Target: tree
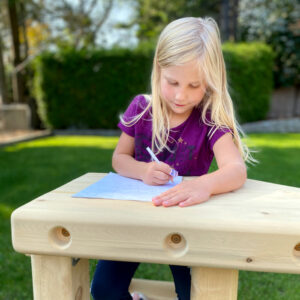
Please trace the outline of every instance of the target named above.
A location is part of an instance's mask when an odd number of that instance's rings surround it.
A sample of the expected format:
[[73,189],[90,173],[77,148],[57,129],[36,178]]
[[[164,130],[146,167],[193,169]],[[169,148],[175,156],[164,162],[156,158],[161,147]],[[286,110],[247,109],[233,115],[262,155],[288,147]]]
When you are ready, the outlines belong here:
[[300,86],[300,53],[298,49],[300,48],[300,29],[299,25],[300,13],[300,3],[296,0],[255,0],[249,1],[245,0],[241,0],[240,5],[240,12],[239,23],[241,27],[241,39],[248,41],[259,40],[268,43],[273,48],[275,55],[275,86],[290,85]]
[[0,107],[3,103],[7,103],[8,102],[7,95],[6,86],[6,82],[5,69],[3,59],[3,53],[2,48],[3,50],[3,45],[1,35],[0,36]]
[[[4,63],[4,54],[3,56],[4,51],[3,34],[4,30],[4,26],[1,22],[0,25],[0,106],[4,103],[8,103],[8,98],[6,84],[7,80],[6,79],[6,75]],[[5,19],[4,8],[4,4],[2,1],[0,4],[0,20],[4,20]]]
[[[12,42],[13,54],[13,66],[16,67],[22,62],[20,51],[20,43],[19,36],[20,38],[19,27],[17,8],[17,5],[15,0],[7,0],[7,6],[8,10],[9,20],[11,31]],[[13,72],[12,82],[13,88],[13,98],[14,102],[24,102],[24,85],[22,76],[20,72]]]
[[237,31],[238,9],[238,4],[239,0],[222,0],[220,12],[220,27],[222,40],[226,41],[228,40],[232,41],[236,41],[237,39]]
[[[5,32],[4,45],[1,43],[0,56],[0,81],[1,92],[5,91],[5,87],[8,81],[5,78],[5,70],[2,57],[5,56],[6,69],[11,69],[13,97],[14,102],[26,102],[24,95],[26,92],[26,87],[24,83],[27,81],[28,71],[26,67],[32,58],[44,49],[50,46],[68,46],[77,49],[96,46],[97,35],[100,29],[108,17],[113,6],[114,0],[79,0],[76,2],[69,0],[6,0],[0,2],[0,26],[2,39]],[[11,60],[10,53],[14,53]],[[11,63],[12,67],[8,67]]]
[[165,26],[170,22],[178,18],[190,16],[199,17],[213,17],[219,25],[222,33],[222,40],[236,40],[237,33],[238,0],[213,0],[209,1],[199,0],[175,0],[171,1],[151,0],[135,0],[136,12],[136,16],[131,22],[119,24],[119,27],[124,28],[129,28],[138,23],[137,37],[141,43],[148,42],[153,42]]
[[52,20],[51,26],[52,32],[52,37],[56,44],[63,45],[63,46],[67,45],[78,49],[90,47],[96,45],[97,34],[107,19],[113,6],[114,0],[104,0],[100,2],[96,0],[78,0],[76,5],[74,2],[65,0],[55,0],[49,1],[43,0],[42,5],[44,12],[44,17],[45,23],[50,24]]

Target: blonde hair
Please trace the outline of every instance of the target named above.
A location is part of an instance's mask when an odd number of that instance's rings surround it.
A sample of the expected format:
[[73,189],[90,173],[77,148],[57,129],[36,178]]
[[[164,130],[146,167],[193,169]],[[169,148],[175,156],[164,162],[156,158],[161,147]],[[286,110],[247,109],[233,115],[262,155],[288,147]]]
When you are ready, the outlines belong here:
[[[199,72],[205,82],[207,92],[200,103],[202,110],[202,119],[204,123],[215,128],[208,133],[210,139],[218,128],[230,128],[234,142],[238,148],[244,160],[251,162],[256,161],[252,157],[249,150],[246,145],[241,142],[240,134],[244,135],[235,118],[232,100],[229,94],[227,86],[227,79],[225,65],[221,47],[220,35],[218,27],[215,21],[211,18],[202,18],[186,17],[174,21],[167,25],[160,35],[157,44],[153,64],[151,80],[152,95],[144,95],[149,103],[142,113],[136,116],[128,122],[122,121],[125,125],[129,126],[136,123],[151,106],[152,108],[152,149],[157,153],[161,152],[165,148],[169,149],[167,145],[170,130],[169,119],[166,103],[161,97],[160,86],[161,69],[173,66],[180,66],[194,60],[198,60]],[[206,118],[208,110],[210,113],[210,121]]]

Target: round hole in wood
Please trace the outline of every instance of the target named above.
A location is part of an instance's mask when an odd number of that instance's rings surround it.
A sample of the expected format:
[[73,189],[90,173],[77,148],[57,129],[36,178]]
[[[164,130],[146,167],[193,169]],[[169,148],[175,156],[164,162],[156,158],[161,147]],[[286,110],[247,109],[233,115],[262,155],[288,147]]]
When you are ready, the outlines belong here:
[[64,237],[69,237],[70,235],[70,234],[64,227],[63,229],[62,227],[61,232]]
[[52,228],[49,233],[49,240],[52,245],[57,248],[64,249],[68,248],[70,246],[71,242],[71,235],[69,231],[65,228],[61,226],[57,226],[57,227]]
[[299,259],[300,257],[300,243],[297,243],[294,247],[293,251],[293,255]]
[[176,233],[171,235],[171,239],[172,243],[177,244],[179,244],[181,241],[181,235],[180,235]]
[[176,257],[180,257],[184,255],[187,251],[188,249],[188,245],[186,240],[182,234],[178,233],[171,233],[169,234],[168,234],[164,241],[164,247],[167,252],[172,256]]
[[300,243],[296,244],[298,245],[295,245],[294,249],[296,250],[294,251],[300,251]]

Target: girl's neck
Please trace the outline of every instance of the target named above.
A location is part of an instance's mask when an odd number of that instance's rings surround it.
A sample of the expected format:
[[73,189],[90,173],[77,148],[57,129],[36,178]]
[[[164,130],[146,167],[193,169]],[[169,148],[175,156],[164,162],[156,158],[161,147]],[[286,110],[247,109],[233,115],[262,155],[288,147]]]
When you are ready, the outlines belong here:
[[170,127],[171,129],[179,126],[185,122],[188,119],[192,112],[192,110],[183,115],[179,115],[175,114],[172,112],[169,113],[169,117]]

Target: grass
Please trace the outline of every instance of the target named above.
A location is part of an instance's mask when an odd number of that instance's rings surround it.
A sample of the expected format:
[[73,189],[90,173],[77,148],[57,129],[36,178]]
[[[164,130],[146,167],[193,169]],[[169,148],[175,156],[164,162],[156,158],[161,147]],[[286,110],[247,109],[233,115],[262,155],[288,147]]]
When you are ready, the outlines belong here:
[[[69,136],[71,137],[50,137],[28,142],[20,143],[0,149],[0,285],[0,300],[13,300],[32,299],[32,288],[30,258],[14,251],[11,245],[10,214],[14,209],[38,196],[51,190],[87,172],[106,172],[111,171],[111,156],[118,139],[113,137]],[[255,156],[260,162],[257,166],[249,166],[248,174],[249,178],[282,184],[300,187],[300,134],[256,134],[247,139],[247,144],[257,149]],[[296,300],[300,299],[300,275],[288,274],[264,273],[240,271],[239,280],[239,299],[244,300],[263,299],[274,300],[281,299]],[[134,276],[151,279],[172,280],[168,266],[155,264],[142,264]],[[90,267],[92,275],[97,261],[91,260]]]

